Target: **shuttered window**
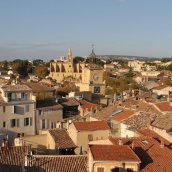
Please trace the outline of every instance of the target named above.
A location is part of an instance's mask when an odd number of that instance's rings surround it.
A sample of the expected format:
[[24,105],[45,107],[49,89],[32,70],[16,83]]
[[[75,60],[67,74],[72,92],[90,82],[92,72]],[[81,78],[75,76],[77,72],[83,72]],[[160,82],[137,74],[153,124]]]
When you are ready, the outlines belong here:
[[97,167],[97,172],[104,172],[104,168],[102,167]]
[[26,105],[26,112],[29,112],[29,105]]
[[10,126],[11,128],[15,127],[19,127],[19,119],[11,119],[10,122]]
[[16,106],[12,106],[12,113],[16,113],[16,108],[17,110]]

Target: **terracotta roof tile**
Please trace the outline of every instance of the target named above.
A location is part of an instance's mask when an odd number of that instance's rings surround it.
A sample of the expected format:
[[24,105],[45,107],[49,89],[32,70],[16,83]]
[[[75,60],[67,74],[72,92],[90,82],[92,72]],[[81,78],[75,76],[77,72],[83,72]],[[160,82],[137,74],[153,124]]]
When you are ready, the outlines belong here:
[[15,91],[15,92],[28,91],[32,91],[32,89],[25,85],[21,85],[19,84],[17,85],[6,85],[1,87],[2,90],[6,92],[10,92]]
[[[140,170],[142,172],[163,172],[161,171],[167,172],[171,172],[172,170],[172,158],[171,160],[172,155],[172,151],[166,146],[163,148],[160,147],[160,143],[152,137],[142,136],[143,137],[124,138],[122,138],[123,144],[124,145],[128,145],[131,147],[132,147],[132,143],[134,140],[134,151],[141,161]],[[119,142],[120,138],[109,138],[111,142],[115,145],[119,145]]]
[[167,114],[157,117],[153,123],[152,122],[152,126],[154,126],[164,129],[168,130],[169,129],[172,127],[172,117],[171,113],[169,114]]
[[55,143],[56,144],[54,145],[60,149],[64,149],[75,148],[77,147],[72,140],[68,134],[66,130],[67,129],[59,128],[55,128],[57,129],[48,130],[51,135],[54,139]]
[[[81,172],[87,172],[87,156],[83,155],[66,155],[62,156],[56,155],[58,156],[52,155],[33,155],[35,156],[28,157],[29,166],[35,166],[41,168],[42,168],[46,171],[45,172]],[[35,159],[36,159],[36,161],[32,161]]]
[[99,160],[104,161],[102,160],[115,161],[140,161],[140,160],[137,155],[136,155],[132,149],[131,149],[126,145],[95,145],[90,145],[90,149],[94,160]]
[[129,118],[122,121],[120,122],[127,125],[128,125],[128,129],[134,131],[139,130],[137,129],[142,129],[146,127],[147,127],[147,123],[148,119],[152,120],[156,117],[161,115],[160,114],[156,114],[147,112],[137,112],[135,115]]
[[157,90],[161,90],[170,86],[165,85],[159,85],[161,86],[154,87],[151,89]]
[[69,97],[67,98],[62,98],[58,100],[61,105],[64,106],[79,106],[79,102],[74,98]]
[[163,102],[155,104],[161,111],[172,111],[172,106],[169,106],[171,105],[167,102]]
[[73,123],[76,128],[76,129],[80,131],[81,130],[98,130],[101,129],[99,130],[104,129],[110,129],[110,128],[106,122],[104,121],[88,121],[86,122],[73,122]]
[[112,120],[121,121],[126,119],[130,117],[134,114],[134,111],[132,110],[128,110],[124,112],[114,116],[111,118]]
[[46,86],[47,85],[43,85],[39,83],[22,83],[23,85],[27,85],[29,87],[34,91],[53,91],[56,89]]
[[79,101],[81,107],[84,111],[89,110],[87,111],[91,111],[91,106],[92,108],[92,110],[96,110],[97,105],[86,101],[87,100],[81,100],[83,101]]

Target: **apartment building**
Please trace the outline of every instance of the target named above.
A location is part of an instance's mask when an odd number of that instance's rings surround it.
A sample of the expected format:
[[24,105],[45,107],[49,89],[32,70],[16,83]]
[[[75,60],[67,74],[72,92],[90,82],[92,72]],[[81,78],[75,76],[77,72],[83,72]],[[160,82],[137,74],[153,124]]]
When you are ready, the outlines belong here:
[[23,133],[23,135],[34,135],[35,133],[35,125],[34,110],[36,106],[36,97],[32,95],[32,89],[25,85],[5,85],[0,88],[0,120],[1,118],[0,127],[0,131],[1,135],[8,135],[9,141],[10,141],[10,145],[12,144],[13,138],[20,135],[20,133]]

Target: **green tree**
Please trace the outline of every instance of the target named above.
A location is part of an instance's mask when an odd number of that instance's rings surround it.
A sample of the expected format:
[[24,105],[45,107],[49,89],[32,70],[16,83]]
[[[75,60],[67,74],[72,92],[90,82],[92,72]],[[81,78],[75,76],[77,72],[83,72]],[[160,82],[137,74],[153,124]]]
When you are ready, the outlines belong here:
[[6,71],[8,70],[8,64],[7,60],[5,60],[1,62],[2,67],[3,65],[3,70]]
[[48,68],[46,67],[41,67],[37,69],[36,72],[37,76],[43,78],[47,76],[48,74]]
[[124,75],[128,78],[133,78],[134,74],[132,70],[132,67],[130,67],[129,72]]
[[78,63],[79,62],[83,62],[84,60],[84,58],[82,57],[76,56],[73,60],[73,62]]
[[111,62],[110,58],[109,60],[108,58],[106,61],[106,64],[110,64]]
[[33,60],[33,65],[36,66],[43,64],[43,60],[39,59],[35,59],[37,60]]

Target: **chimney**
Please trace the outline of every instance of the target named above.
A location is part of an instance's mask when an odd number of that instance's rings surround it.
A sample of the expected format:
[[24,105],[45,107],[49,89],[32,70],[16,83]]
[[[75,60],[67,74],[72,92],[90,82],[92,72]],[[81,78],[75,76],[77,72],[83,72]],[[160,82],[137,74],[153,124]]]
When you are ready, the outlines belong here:
[[119,143],[119,145],[123,145],[123,142],[120,138]]
[[8,149],[9,149],[9,145],[8,136],[7,134],[7,138],[5,140],[5,148]]
[[2,142],[2,147],[6,146],[5,145],[5,139],[3,139]]
[[24,163],[26,167],[28,164],[27,159],[27,155],[23,158],[25,158],[24,161],[25,159],[25,163]]
[[134,139],[132,142],[132,150],[136,149],[135,148],[134,145]]
[[164,140],[161,140],[161,144],[160,147],[163,148],[164,148]]

